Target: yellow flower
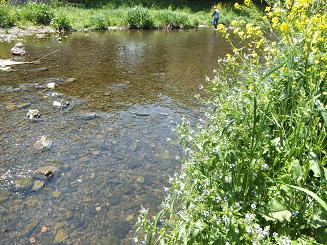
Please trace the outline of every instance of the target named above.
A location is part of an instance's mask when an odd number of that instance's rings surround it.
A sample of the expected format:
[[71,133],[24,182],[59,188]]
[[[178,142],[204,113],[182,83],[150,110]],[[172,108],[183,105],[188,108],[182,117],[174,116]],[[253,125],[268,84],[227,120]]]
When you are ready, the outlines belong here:
[[217,29],[218,27],[218,31],[222,33],[226,33],[226,30],[224,25],[222,24],[218,24]]
[[289,25],[287,23],[283,22],[280,26],[280,30],[283,32],[287,31],[289,29]]
[[238,22],[235,20],[234,19],[231,23],[231,26],[234,27],[238,26]]
[[231,59],[231,54],[227,53],[229,54],[226,54],[227,59]]
[[244,3],[248,8],[251,4],[251,0],[244,0]]
[[234,5],[234,8],[238,10],[242,9],[241,8],[241,5],[240,7],[239,3],[236,2]]
[[276,17],[272,18],[272,26],[275,27],[276,27],[278,23],[278,19],[279,18]]
[[269,6],[265,8],[265,12],[270,12],[271,11],[271,7]]

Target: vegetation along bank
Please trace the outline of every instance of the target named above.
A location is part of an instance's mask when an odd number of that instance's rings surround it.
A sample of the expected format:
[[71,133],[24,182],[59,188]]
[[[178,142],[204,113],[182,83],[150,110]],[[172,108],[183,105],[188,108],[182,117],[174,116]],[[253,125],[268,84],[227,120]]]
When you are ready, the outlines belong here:
[[[218,29],[232,45],[234,51],[219,61],[219,66],[210,82],[212,97],[207,103],[208,107],[206,118],[202,119],[197,126],[193,128],[186,120],[179,128],[180,141],[187,155],[183,161],[181,172],[170,179],[171,187],[166,188],[166,195],[160,211],[154,217],[145,209],[141,209],[135,241],[144,241],[149,244],[327,244],[327,159],[326,155],[327,99],[326,85],[327,57],[327,11],[325,1],[315,0],[288,0],[284,1],[271,1],[260,21],[270,28],[264,30],[254,21],[249,22],[236,20],[231,22],[238,41],[234,43],[224,25],[219,25]],[[241,3],[234,6],[239,10],[252,6],[251,1],[247,0]]]
[[[98,30],[105,30],[109,27],[125,27],[141,29],[164,29],[195,28],[201,25],[207,26],[211,25],[211,7],[210,3],[206,3],[203,8],[196,7],[192,8],[192,4],[188,7],[185,5],[164,5],[159,3],[150,5],[146,3],[142,5],[142,1],[137,5],[132,0],[127,6],[127,2],[115,1],[110,1],[103,5],[95,5],[90,2],[86,2],[83,4],[75,4],[64,2],[55,2],[47,4],[42,3],[10,4],[4,1],[0,6],[0,28],[9,28],[16,26],[25,29],[32,26],[41,28],[43,26],[50,26],[55,29],[60,31],[79,30],[89,29]],[[248,8],[241,11],[234,8],[233,4],[219,4],[221,15],[220,21],[228,25],[233,18],[240,18],[246,20],[260,17],[258,8]]]

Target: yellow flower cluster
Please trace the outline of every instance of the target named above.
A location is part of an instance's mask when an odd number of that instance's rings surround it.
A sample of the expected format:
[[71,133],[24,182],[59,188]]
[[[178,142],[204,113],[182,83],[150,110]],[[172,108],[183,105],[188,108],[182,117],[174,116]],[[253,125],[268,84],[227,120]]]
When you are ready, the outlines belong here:
[[240,4],[236,2],[234,5],[234,8],[238,10],[242,9],[241,8]]
[[244,0],[244,4],[248,7],[250,6],[252,2],[250,1],[252,0]]

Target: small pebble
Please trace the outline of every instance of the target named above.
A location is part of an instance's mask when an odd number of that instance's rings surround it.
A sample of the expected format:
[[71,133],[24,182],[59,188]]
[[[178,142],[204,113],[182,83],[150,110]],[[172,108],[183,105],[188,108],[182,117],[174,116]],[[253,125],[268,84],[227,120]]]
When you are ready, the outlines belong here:
[[43,233],[47,232],[48,228],[46,226],[42,226],[41,229],[41,233]]
[[101,211],[101,207],[96,207],[96,211],[98,212]]

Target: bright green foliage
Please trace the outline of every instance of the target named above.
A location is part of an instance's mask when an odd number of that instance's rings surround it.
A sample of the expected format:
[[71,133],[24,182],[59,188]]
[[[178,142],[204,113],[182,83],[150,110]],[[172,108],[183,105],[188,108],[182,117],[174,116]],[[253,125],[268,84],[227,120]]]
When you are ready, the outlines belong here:
[[109,25],[108,26],[108,21],[106,17],[104,15],[100,14],[93,16],[91,20],[91,27],[98,30],[106,30]]
[[52,26],[56,29],[60,31],[68,31],[72,29],[70,20],[69,19],[65,14],[61,13],[58,14],[58,15],[54,17],[51,23]]
[[146,29],[153,28],[153,21],[150,12],[150,10],[146,8],[139,6],[135,6],[137,7],[129,8],[127,11],[127,22],[129,27],[131,28],[135,28]]
[[185,28],[196,27],[198,24],[198,22],[192,23],[191,15],[186,13],[181,13],[177,11],[167,10],[158,10],[155,14],[154,18],[156,27],[161,28],[169,28],[174,29]]
[[0,27],[3,28],[8,28],[13,26],[15,21],[15,19],[12,14],[9,7],[6,5],[0,5]]
[[[183,163],[181,173],[174,176],[170,181],[172,185],[162,205],[162,209],[155,217],[150,218],[146,210],[142,209],[138,223],[139,239],[145,240],[147,244],[327,244],[327,165],[326,146],[327,113],[326,69],[327,65],[327,9],[323,2],[318,0],[286,1],[285,5],[274,1],[272,9],[266,8],[267,14],[261,20],[272,30],[265,34],[259,23],[247,23],[243,21],[232,21],[233,32],[228,32],[224,25],[220,24],[218,29],[232,45],[233,53],[219,60],[219,67],[210,83],[213,97],[207,102],[209,108],[205,119],[195,129],[186,121],[178,128],[187,156]],[[249,6],[252,1],[245,1]],[[242,5],[236,7],[249,8]]]
[[51,8],[51,6],[41,3],[35,3],[31,2],[26,5],[23,10],[22,13],[23,18],[32,22],[35,24],[39,24],[46,25],[50,24],[51,21],[53,17],[53,12]]

